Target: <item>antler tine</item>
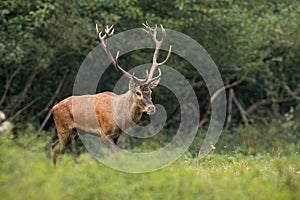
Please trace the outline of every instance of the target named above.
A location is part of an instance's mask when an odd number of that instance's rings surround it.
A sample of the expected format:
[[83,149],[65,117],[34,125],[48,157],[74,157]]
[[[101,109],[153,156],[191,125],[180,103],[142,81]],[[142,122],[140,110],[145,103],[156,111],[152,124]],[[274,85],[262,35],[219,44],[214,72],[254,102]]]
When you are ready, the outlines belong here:
[[100,35],[102,35],[102,32],[99,32],[98,26],[96,23],[96,33],[98,38],[101,44],[102,43],[102,39],[104,37]]
[[163,38],[166,38],[166,31],[161,23],[160,26],[163,34]]
[[136,77],[135,78],[134,72],[132,75],[123,69],[118,65],[119,51],[117,51],[117,53],[115,57],[115,60],[111,62],[113,62],[115,67],[120,73],[125,75],[127,77],[126,73],[127,74],[129,74],[130,78],[132,77],[139,82],[146,82],[148,80],[146,75],[146,79],[140,79]]
[[109,28],[108,24],[105,29],[105,33],[107,36],[107,38],[113,35],[114,31],[113,25],[112,24]]
[[167,56],[164,61],[163,61],[159,63],[156,64],[159,66],[164,65],[168,60],[171,54],[172,46],[171,44],[169,47],[169,48]]
[[146,72],[146,76],[148,79],[148,74],[149,74],[147,69]]
[[118,71],[125,76],[125,77],[130,79],[133,78],[138,82],[143,83],[147,82],[148,78],[148,72],[145,79],[140,79],[134,76],[134,74],[132,74],[132,75],[120,67],[118,63],[119,53],[119,51],[117,51],[117,53],[115,57],[113,57],[106,39],[112,36],[114,32],[114,29],[112,24],[110,27],[108,26],[107,25],[104,31],[104,33],[102,36],[102,32],[99,32],[98,26],[96,23],[96,30],[97,36],[100,42],[100,44],[103,49],[109,58],[112,62],[117,71]]
[[147,20],[145,24],[144,22],[143,25],[146,29],[142,29],[147,32],[154,41],[156,39],[157,31],[157,27],[156,23],[154,28],[150,28],[152,27],[148,24]]
[[142,23],[143,26],[148,29],[149,27],[150,29],[150,27],[147,21],[144,23]]
[[[145,31],[149,34],[155,45],[155,51],[153,55],[153,61],[148,77],[148,82],[153,81],[153,79],[152,79],[155,69],[162,65],[166,63],[169,58],[171,54],[171,52],[172,46],[170,45],[168,53],[166,58],[162,62],[158,62],[157,60],[159,51],[163,42],[166,37],[166,31],[162,25],[160,23],[160,26],[162,34],[162,38],[159,40],[157,37],[157,25],[153,28],[150,27],[147,21],[143,25],[146,29]],[[158,79],[160,75],[154,78],[156,80]]]
[[118,62],[119,52],[118,50],[115,58],[116,62],[117,60]]
[[150,26],[148,22],[149,21],[146,21],[146,25],[150,28]]
[[103,36],[101,31],[100,33],[97,24],[96,25],[96,30],[97,36],[100,42],[100,44],[103,49],[109,58],[112,62],[114,66],[117,70],[118,71],[126,77],[130,79],[131,78],[131,74],[126,71],[119,66],[118,64],[119,50],[115,58],[113,57],[111,52],[109,48],[109,46],[106,40],[107,38],[112,36],[114,32],[113,25],[109,27],[107,25]]
[[99,32],[98,25],[96,23],[96,33],[98,37]]
[[157,80],[160,79],[162,74],[160,68],[156,68],[158,69],[158,75],[156,77],[149,79],[148,83],[149,82],[152,82]]

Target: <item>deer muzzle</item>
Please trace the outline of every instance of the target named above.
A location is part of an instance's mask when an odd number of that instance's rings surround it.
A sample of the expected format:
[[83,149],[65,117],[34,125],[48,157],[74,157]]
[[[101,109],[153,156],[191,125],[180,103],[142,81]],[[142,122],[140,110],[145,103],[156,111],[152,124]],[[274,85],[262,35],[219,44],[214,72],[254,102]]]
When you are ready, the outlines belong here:
[[147,114],[150,115],[154,114],[156,110],[155,106],[153,105],[148,105],[145,110],[146,110]]

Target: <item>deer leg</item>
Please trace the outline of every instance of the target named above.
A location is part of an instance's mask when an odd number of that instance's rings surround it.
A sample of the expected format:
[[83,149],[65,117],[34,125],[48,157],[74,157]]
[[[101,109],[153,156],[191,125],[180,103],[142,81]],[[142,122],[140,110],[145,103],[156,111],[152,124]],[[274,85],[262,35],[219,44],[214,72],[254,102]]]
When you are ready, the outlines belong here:
[[119,137],[113,139],[113,140],[115,144],[117,144],[118,138]]
[[101,137],[102,142],[113,152],[115,153],[116,152],[120,151],[120,148],[116,145],[114,141],[111,137],[110,135],[105,135],[107,136]]
[[66,138],[60,138],[51,145],[51,155],[53,164],[56,165],[57,159],[59,155],[64,153],[66,148],[70,143],[71,139],[72,138],[68,137]]
[[60,152],[59,145],[59,140],[56,140],[51,146],[51,155],[53,164],[56,165],[56,161],[58,156]]
[[51,155],[53,164],[56,165],[56,162],[59,155],[64,153],[66,148],[66,144],[65,146],[64,142],[62,142],[59,140],[55,141],[51,146]]
[[75,163],[77,163],[76,154],[76,146],[75,142],[76,142],[79,136],[77,131],[75,130],[77,129],[73,129],[70,131],[71,141],[71,146],[72,156]]

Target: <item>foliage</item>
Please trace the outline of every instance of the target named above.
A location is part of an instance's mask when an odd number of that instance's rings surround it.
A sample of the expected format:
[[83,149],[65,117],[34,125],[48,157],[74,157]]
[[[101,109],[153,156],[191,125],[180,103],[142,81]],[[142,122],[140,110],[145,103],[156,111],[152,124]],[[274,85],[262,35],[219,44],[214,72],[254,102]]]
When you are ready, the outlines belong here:
[[[291,109],[295,109],[295,114],[288,124],[295,123],[299,120],[300,78],[299,33],[300,4],[298,0],[246,1],[227,0],[223,1],[211,0],[198,1],[192,0],[161,1],[123,0],[110,1],[106,0],[65,2],[49,1],[16,1],[3,1],[0,6],[1,13],[0,24],[0,54],[2,58],[0,62],[0,107],[16,125],[16,131],[23,129],[27,123],[39,128],[47,116],[47,112],[54,104],[72,93],[72,88],[76,73],[81,63],[90,50],[98,43],[94,33],[94,24],[97,23],[101,29],[107,24],[115,24],[117,33],[132,28],[140,27],[146,20],[151,24],[163,24],[168,28],[185,33],[200,43],[210,54],[218,66],[226,85],[240,79],[244,79],[241,84],[234,87],[235,95],[245,111],[252,107],[251,112],[246,112],[250,126],[246,137],[258,138],[269,127],[273,127],[277,130],[290,129],[289,125],[280,126],[281,120]],[[184,75],[190,82],[197,94],[201,110],[205,110],[209,97],[208,92],[203,81],[191,66],[176,55],[172,55],[172,58],[168,64]],[[161,88],[157,88],[154,93],[156,103],[164,102],[168,116],[172,116],[164,128],[164,141],[170,136],[174,135],[180,117],[178,113],[179,105],[170,100],[175,98],[172,93]],[[152,53],[146,51],[131,55],[126,55],[120,59],[121,64],[126,61],[126,66],[134,66],[138,63],[147,63]],[[228,131],[232,137],[241,137],[239,130],[242,124],[239,112],[235,107],[232,113],[232,121],[227,125]],[[101,80],[101,87],[99,91],[110,90],[112,86],[120,76],[111,69]],[[52,131],[54,126],[53,121],[49,120],[44,129]],[[140,143],[133,140],[127,140],[124,145],[128,147]],[[298,133],[298,128],[292,132],[294,138]],[[282,137],[277,132],[274,137]],[[257,149],[254,145],[248,145],[252,148]],[[32,133],[41,132],[37,130]]]
[[267,155],[253,156],[244,156],[236,154],[226,156],[214,154],[203,160],[191,159],[181,159],[164,169],[155,172],[143,174],[129,174],[113,170],[99,163],[87,154],[83,154],[77,159],[79,163],[75,164],[69,155],[62,156],[57,167],[52,166],[48,157],[42,152],[32,152],[21,148],[12,141],[0,137],[0,171],[0,198],[11,199],[122,199],[235,199],[265,199],[266,197],[274,199],[296,199],[300,194],[300,183],[299,174],[300,164],[299,155],[295,154],[288,157],[271,157]]
[[[229,130],[224,130],[221,135],[213,151],[220,154],[225,155],[233,153],[239,153],[243,155],[251,156],[255,156],[263,154],[267,154],[272,156],[285,155],[287,156],[295,153],[296,152],[300,152],[300,130],[299,123],[294,120],[290,120],[290,116],[286,115],[287,118],[275,119],[263,125],[259,124],[253,124],[246,127],[242,125],[236,126]],[[206,130],[200,130],[186,154],[186,156],[191,158],[196,157],[199,150],[202,144],[203,140],[206,135]]]

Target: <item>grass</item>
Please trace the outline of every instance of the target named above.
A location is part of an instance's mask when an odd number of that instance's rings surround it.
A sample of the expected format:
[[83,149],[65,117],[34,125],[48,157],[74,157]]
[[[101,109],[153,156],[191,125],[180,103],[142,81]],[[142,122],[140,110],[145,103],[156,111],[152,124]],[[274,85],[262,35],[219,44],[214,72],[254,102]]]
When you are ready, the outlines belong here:
[[154,172],[141,174],[130,174],[113,170],[101,164],[86,153],[79,156],[77,165],[73,161],[72,156],[68,155],[61,156],[57,167],[53,167],[49,158],[45,152],[34,152],[23,149],[10,140],[0,137],[0,199],[14,200],[21,199],[126,199],[229,199],[297,199],[300,195],[300,158],[298,153],[287,156],[274,157],[267,155],[245,156],[241,154],[227,155],[212,154],[201,160],[186,158],[184,156],[166,168]]

